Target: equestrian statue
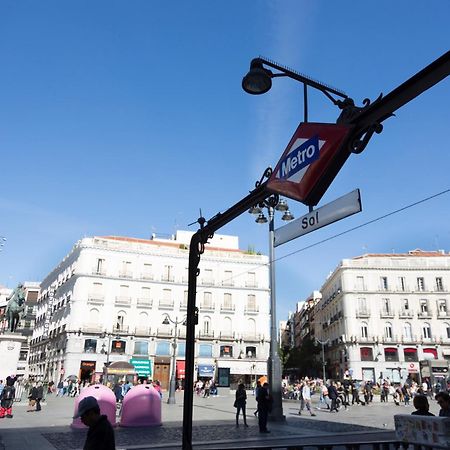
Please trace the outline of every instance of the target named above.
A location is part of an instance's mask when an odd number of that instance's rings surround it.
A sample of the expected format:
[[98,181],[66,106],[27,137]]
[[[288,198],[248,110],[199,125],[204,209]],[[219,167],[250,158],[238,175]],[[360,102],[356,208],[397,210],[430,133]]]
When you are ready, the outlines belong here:
[[9,298],[6,309],[6,315],[8,322],[8,330],[11,332],[15,332],[19,324],[23,312],[25,308],[25,292],[23,288],[23,284],[19,284],[13,292]]

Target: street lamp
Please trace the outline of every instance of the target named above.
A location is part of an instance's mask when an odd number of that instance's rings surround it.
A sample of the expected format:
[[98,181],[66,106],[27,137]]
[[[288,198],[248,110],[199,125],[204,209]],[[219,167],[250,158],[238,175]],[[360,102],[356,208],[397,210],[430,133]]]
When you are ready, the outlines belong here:
[[[248,212],[258,216],[255,221],[258,223],[265,223],[269,222],[269,277],[270,299],[270,326],[271,330],[270,347],[270,354],[268,360],[268,373],[271,392],[273,399],[272,411],[269,417],[273,420],[284,420],[282,405],[281,380],[282,376],[281,369],[281,362],[278,354],[277,335],[276,312],[275,273],[274,236],[274,220],[275,210],[283,213],[282,220],[289,221],[295,218],[290,212],[286,201],[275,194],[266,199],[253,207]],[[267,211],[268,215],[268,220],[262,210],[264,207]]]
[[329,341],[329,339],[322,341],[316,338],[316,340],[322,347],[322,359],[323,377],[323,381],[325,384],[326,380],[326,364],[324,348],[326,344],[327,345]]
[[[110,359],[111,341],[113,334],[105,332],[104,332],[99,336],[104,340],[107,336],[108,338],[108,343],[106,351],[105,348],[105,344],[103,341],[101,352],[102,354],[106,354],[107,360],[105,364],[105,368],[107,369],[109,367],[110,363]],[[107,381],[106,370],[103,379],[103,384],[106,385]],[[117,340],[121,340],[121,337],[117,335],[113,337]]]
[[[164,319],[162,323],[165,325],[169,325],[169,323],[175,324],[174,336],[174,340],[172,344],[173,349],[172,360],[172,368],[170,381],[169,388],[169,397],[167,403],[170,404],[175,404],[176,402],[175,396],[176,386],[176,361],[177,339],[177,328],[179,324],[186,325],[186,316],[179,321],[177,316],[173,321],[167,312]],[[188,386],[185,388],[189,389],[192,388]]]

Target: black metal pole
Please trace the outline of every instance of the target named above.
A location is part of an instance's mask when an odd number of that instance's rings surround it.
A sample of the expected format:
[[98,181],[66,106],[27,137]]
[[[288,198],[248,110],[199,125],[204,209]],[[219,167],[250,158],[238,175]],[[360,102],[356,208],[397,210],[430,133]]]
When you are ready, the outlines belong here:
[[306,83],[304,83],[304,121],[306,124],[308,121],[308,104],[307,89],[308,87]]

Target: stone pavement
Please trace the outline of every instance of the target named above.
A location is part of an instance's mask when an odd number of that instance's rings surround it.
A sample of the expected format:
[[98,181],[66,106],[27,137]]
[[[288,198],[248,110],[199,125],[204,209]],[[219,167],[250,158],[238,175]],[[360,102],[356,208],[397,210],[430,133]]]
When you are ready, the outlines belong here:
[[[392,403],[384,404],[377,403],[367,406],[355,406],[346,411],[332,414],[326,411],[316,410],[316,417],[311,417],[305,412],[299,417],[298,412],[299,402],[283,401],[283,407],[287,421],[280,423],[269,423],[271,435],[261,435],[258,430],[257,421],[253,414],[256,404],[253,396],[249,395],[247,409],[249,428],[235,427],[234,422],[235,409],[232,407],[234,399],[233,393],[225,390],[217,397],[205,398],[194,396],[194,407],[193,442],[204,448],[214,448],[214,443],[223,445],[228,442],[232,447],[238,443],[253,443],[286,440],[297,441],[308,436],[334,436],[338,433],[362,433],[385,431],[393,428],[393,414],[410,413],[414,407],[395,407]],[[0,450],[32,450],[73,450],[82,448],[85,437],[85,431],[73,430],[69,427],[74,406],[74,398],[50,398],[41,412],[26,412],[26,405],[16,404],[14,408],[14,418],[0,420]],[[151,428],[116,428],[117,447],[121,449],[144,448],[149,449],[166,448],[180,448],[182,430],[183,394],[177,392],[176,405],[168,405],[164,397],[162,405],[163,426]],[[434,401],[432,405],[432,412],[438,411]]]

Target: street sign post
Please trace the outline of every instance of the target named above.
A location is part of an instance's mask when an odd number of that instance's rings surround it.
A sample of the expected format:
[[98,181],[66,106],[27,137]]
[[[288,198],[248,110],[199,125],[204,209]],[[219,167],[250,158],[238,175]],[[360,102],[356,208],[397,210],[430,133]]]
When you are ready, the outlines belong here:
[[276,230],[274,234],[274,246],[276,247],[298,237],[330,224],[359,212],[361,212],[362,208],[360,193],[359,189],[357,189],[303,216]]

